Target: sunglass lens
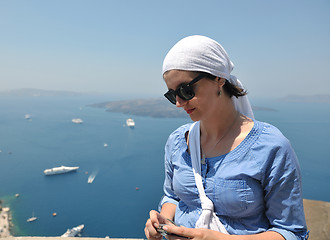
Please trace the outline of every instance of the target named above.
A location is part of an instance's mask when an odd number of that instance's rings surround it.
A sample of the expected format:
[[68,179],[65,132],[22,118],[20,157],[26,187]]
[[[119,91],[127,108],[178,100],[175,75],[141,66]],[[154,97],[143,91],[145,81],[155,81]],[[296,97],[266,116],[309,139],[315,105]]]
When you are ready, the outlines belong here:
[[183,86],[179,88],[178,94],[180,98],[184,100],[188,100],[192,99],[195,95],[193,89],[191,87],[185,86]]
[[173,104],[176,104],[176,97],[174,93],[175,92],[168,91],[168,92],[163,95]]

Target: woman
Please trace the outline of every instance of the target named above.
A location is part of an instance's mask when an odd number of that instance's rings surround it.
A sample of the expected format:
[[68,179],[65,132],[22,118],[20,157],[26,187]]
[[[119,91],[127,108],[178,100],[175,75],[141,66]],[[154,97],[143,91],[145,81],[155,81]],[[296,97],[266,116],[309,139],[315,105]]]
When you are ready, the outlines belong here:
[[[255,120],[243,86],[231,73],[233,65],[223,47],[212,39],[202,36],[191,36],[181,40],[168,52],[163,64],[163,76],[169,90],[164,96],[173,104],[184,109],[195,123],[181,126],[170,135],[165,148],[165,169],[164,196],[160,203],[160,212],[152,210],[146,224],[145,233],[148,239],[157,240],[162,238],[159,227],[166,224],[163,228],[168,234],[165,238],[172,239],[188,238],[195,239],[238,239],[243,240],[270,239],[275,240],[308,239],[302,200],[300,170],[296,156],[288,140],[272,125]],[[171,224],[173,220],[179,227]]]

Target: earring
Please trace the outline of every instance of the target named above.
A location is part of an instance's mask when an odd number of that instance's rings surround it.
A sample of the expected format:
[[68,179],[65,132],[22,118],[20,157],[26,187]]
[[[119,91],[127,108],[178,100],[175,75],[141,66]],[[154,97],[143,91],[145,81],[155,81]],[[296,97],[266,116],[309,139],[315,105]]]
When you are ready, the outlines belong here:
[[218,95],[220,98],[221,94],[221,90],[218,91]]

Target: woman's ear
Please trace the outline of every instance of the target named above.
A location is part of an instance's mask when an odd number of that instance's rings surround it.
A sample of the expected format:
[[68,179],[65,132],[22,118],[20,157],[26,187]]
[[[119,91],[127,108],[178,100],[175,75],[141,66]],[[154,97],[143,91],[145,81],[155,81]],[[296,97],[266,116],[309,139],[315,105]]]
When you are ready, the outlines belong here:
[[218,84],[219,88],[223,87],[223,86],[225,83],[225,79],[223,78],[218,77],[217,76],[216,81],[218,81]]

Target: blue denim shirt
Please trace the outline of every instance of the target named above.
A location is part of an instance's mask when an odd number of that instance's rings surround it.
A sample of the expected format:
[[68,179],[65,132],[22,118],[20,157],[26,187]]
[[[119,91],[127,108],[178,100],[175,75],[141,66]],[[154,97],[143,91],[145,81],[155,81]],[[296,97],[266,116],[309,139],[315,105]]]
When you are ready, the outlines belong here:
[[[266,231],[275,231],[281,234],[286,240],[307,239],[307,232],[302,197],[300,166],[296,156],[289,142],[278,129],[269,124],[255,121],[253,128],[241,144],[232,151],[224,155],[206,159],[206,164],[202,164],[202,173],[204,188],[207,196],[213,201],[215,212],[230,234],[243,235],[260,233]],[[179,128],[170,135],[165,148],[165,169],[164,196],[160,203],[160,207],[167,202],[176,204],[175,222],[180,225],[193,228],[201,213],[201,205],[192,169],[190,156],[188,152],[185,138],[185,134],[189,129],[190,123]]]

